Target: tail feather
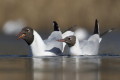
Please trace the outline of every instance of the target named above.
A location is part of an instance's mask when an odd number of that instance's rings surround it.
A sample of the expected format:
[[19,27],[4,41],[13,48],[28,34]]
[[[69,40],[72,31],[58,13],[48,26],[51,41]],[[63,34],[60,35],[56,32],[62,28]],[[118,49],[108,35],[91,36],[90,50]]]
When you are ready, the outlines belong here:
[[53,21],[54,32],[55,31],[60,31],[58,24],[56,21]]
[[95,23],[94,34],[100,34],[99,29],[99,24],[97,19],[96,18]]

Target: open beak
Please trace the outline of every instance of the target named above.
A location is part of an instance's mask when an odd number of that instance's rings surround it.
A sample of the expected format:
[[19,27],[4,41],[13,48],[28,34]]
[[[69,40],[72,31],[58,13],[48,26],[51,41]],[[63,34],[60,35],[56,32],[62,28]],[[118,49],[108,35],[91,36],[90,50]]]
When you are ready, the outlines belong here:
[[61,40],[56,40],[60,42],[65,42],[65,40],[63,39],[59,39]]
[[21,39],[27,35],[23,33],[19,33],[19,34],[15,36],[18,36],[17,40],[20,39]]

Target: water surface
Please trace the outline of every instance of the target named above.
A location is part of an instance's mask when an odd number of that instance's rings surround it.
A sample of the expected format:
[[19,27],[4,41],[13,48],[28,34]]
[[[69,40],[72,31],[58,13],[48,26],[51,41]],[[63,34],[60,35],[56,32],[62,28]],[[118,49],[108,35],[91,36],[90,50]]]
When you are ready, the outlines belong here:
[[120,71],[120,58],[118,57],[112,57],[108,56],[104,57],[94,56],[80,56],[78,57],[37,57],[33,58],[29,57],[9,57],[0,58],[0,80],[89,80],[116,80],[120,79],[120,75],[119,77]]

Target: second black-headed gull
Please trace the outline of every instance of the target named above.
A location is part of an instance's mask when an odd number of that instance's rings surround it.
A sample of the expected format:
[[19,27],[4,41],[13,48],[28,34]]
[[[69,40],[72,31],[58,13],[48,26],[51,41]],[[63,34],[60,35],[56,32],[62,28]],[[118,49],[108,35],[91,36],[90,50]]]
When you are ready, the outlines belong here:
[[[78,40],[80,42],[81,46],[84,45],[85,40],[86,40],[91,36],[87,30],[86,29],[75,25],[75,26],[68,28],[70,29],[65,30],[65,31],[62,35],[63,39],[66,37],[74,35]],[[113,31],[115,29],[113,28],[107,30],[101,34],[100,33],[99,31],[100,38],[99,43],[102,41],[102,37],[108,33]],[[62,52],[64,52],[64,51],[66,44],[67,43],[63,42],[63,48]],[[97,29],[95,27],[94,29],[94,33],[95,33]],[[99,24],[95,24],[98,25],[99,27]]]
[[[89,35],[87,30],[84,28],[78,26],[74,26],[68,29],[62,34],[62,38],[64,38],[72,35],[76,36],[79,41],[86,40],[87,39]],[[64,49],[66,45],[66,43],[63,43],[63,51],[61,52],[64,52]]]
[[57,40],[60,42],[65,42],[69,47],[69,51],[70,55],[97,55],[98,54],[99,44],[99,43],[101,39],[99,33],[100,35],[99,30],[99,25],[97,20],[96,19],[95,24],[94,34],[87,39],[89,40],[82,40],[82,43],[80,42],[78,38],[74,35],[69,36],[63,39]]
[[21,31],[17,36],[18,36],[18,39],[22,39],[26,41],[25,42],[30,46],[31,51],[34,57],[35,56],[53,56],[62,55],[62,48],[63,46],[61,45],[63,44],[57,41],[55,41],[61,38],[62,38],[62,34],[61,31],[60,31],[58,26],[56,22],[54,20],[53,24],[54,22],[54,30],[48,38],[48,39],[44,41],[38,33],[33,29],[29,27],[24,27]]

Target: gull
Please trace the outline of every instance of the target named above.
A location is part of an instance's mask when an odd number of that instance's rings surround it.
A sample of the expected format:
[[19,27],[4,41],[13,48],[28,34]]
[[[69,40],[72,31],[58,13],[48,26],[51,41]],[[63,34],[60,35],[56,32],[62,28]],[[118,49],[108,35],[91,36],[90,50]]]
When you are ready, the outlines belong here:
[[[65,37],[66,37],[74,35],[78,40],[82,47],[82,45],[84,45],[85,40],[89,40],[88,39],[91,35],[89,33],[86,29],[75,25],[75,26],[68,28],[70,29],[65,30],[65,31],[62,35],[63,40]],[[104,32],[100,34],[100,31],[99,34],[100,35],[99,44],[102,40],[102,37],[107,34],[113,31],[114,29],[115,28],[110,28],[112,29],[109,29]],[[64,52],[65,47],[67,47],[65,42],[63,42],[63,48],[62,52]],[[96,29],[95,27],[94,31],[94,33]],[[98,28],[99,28],[99,27],[98,26]]]
[[60,30],[59,31],[59,27],[57,23],[58,22],[53,21],[54,26],[54,30],[48,38],[47,40],[43,40],[39,34],[38,35],[37,31],[29,27],[24,27],[21,31],[17,36],[18,36],[18,39],[22,39],[29,45],[30,49],[30,51],[33,55],[34,56],[57,56],[62,54],[62,47],[63,47],[62,43],[61,43],[55,40],[61,39],[62,38],[62,34]]
[[57,40],[60,42],[64,42],[68,45],[69,49],[69,54],[74,56],[77,55],[97,55],[98,53],[99,46],[99,42],[100,42],[102,38],[100,37],[99,26],[97,19],[96,18],[95,25],[94,34],[90,36],[87,40],[82,40],[82,42],[80,42],[78,38],[74,35],[73,35],[66,37],[63,39]]

